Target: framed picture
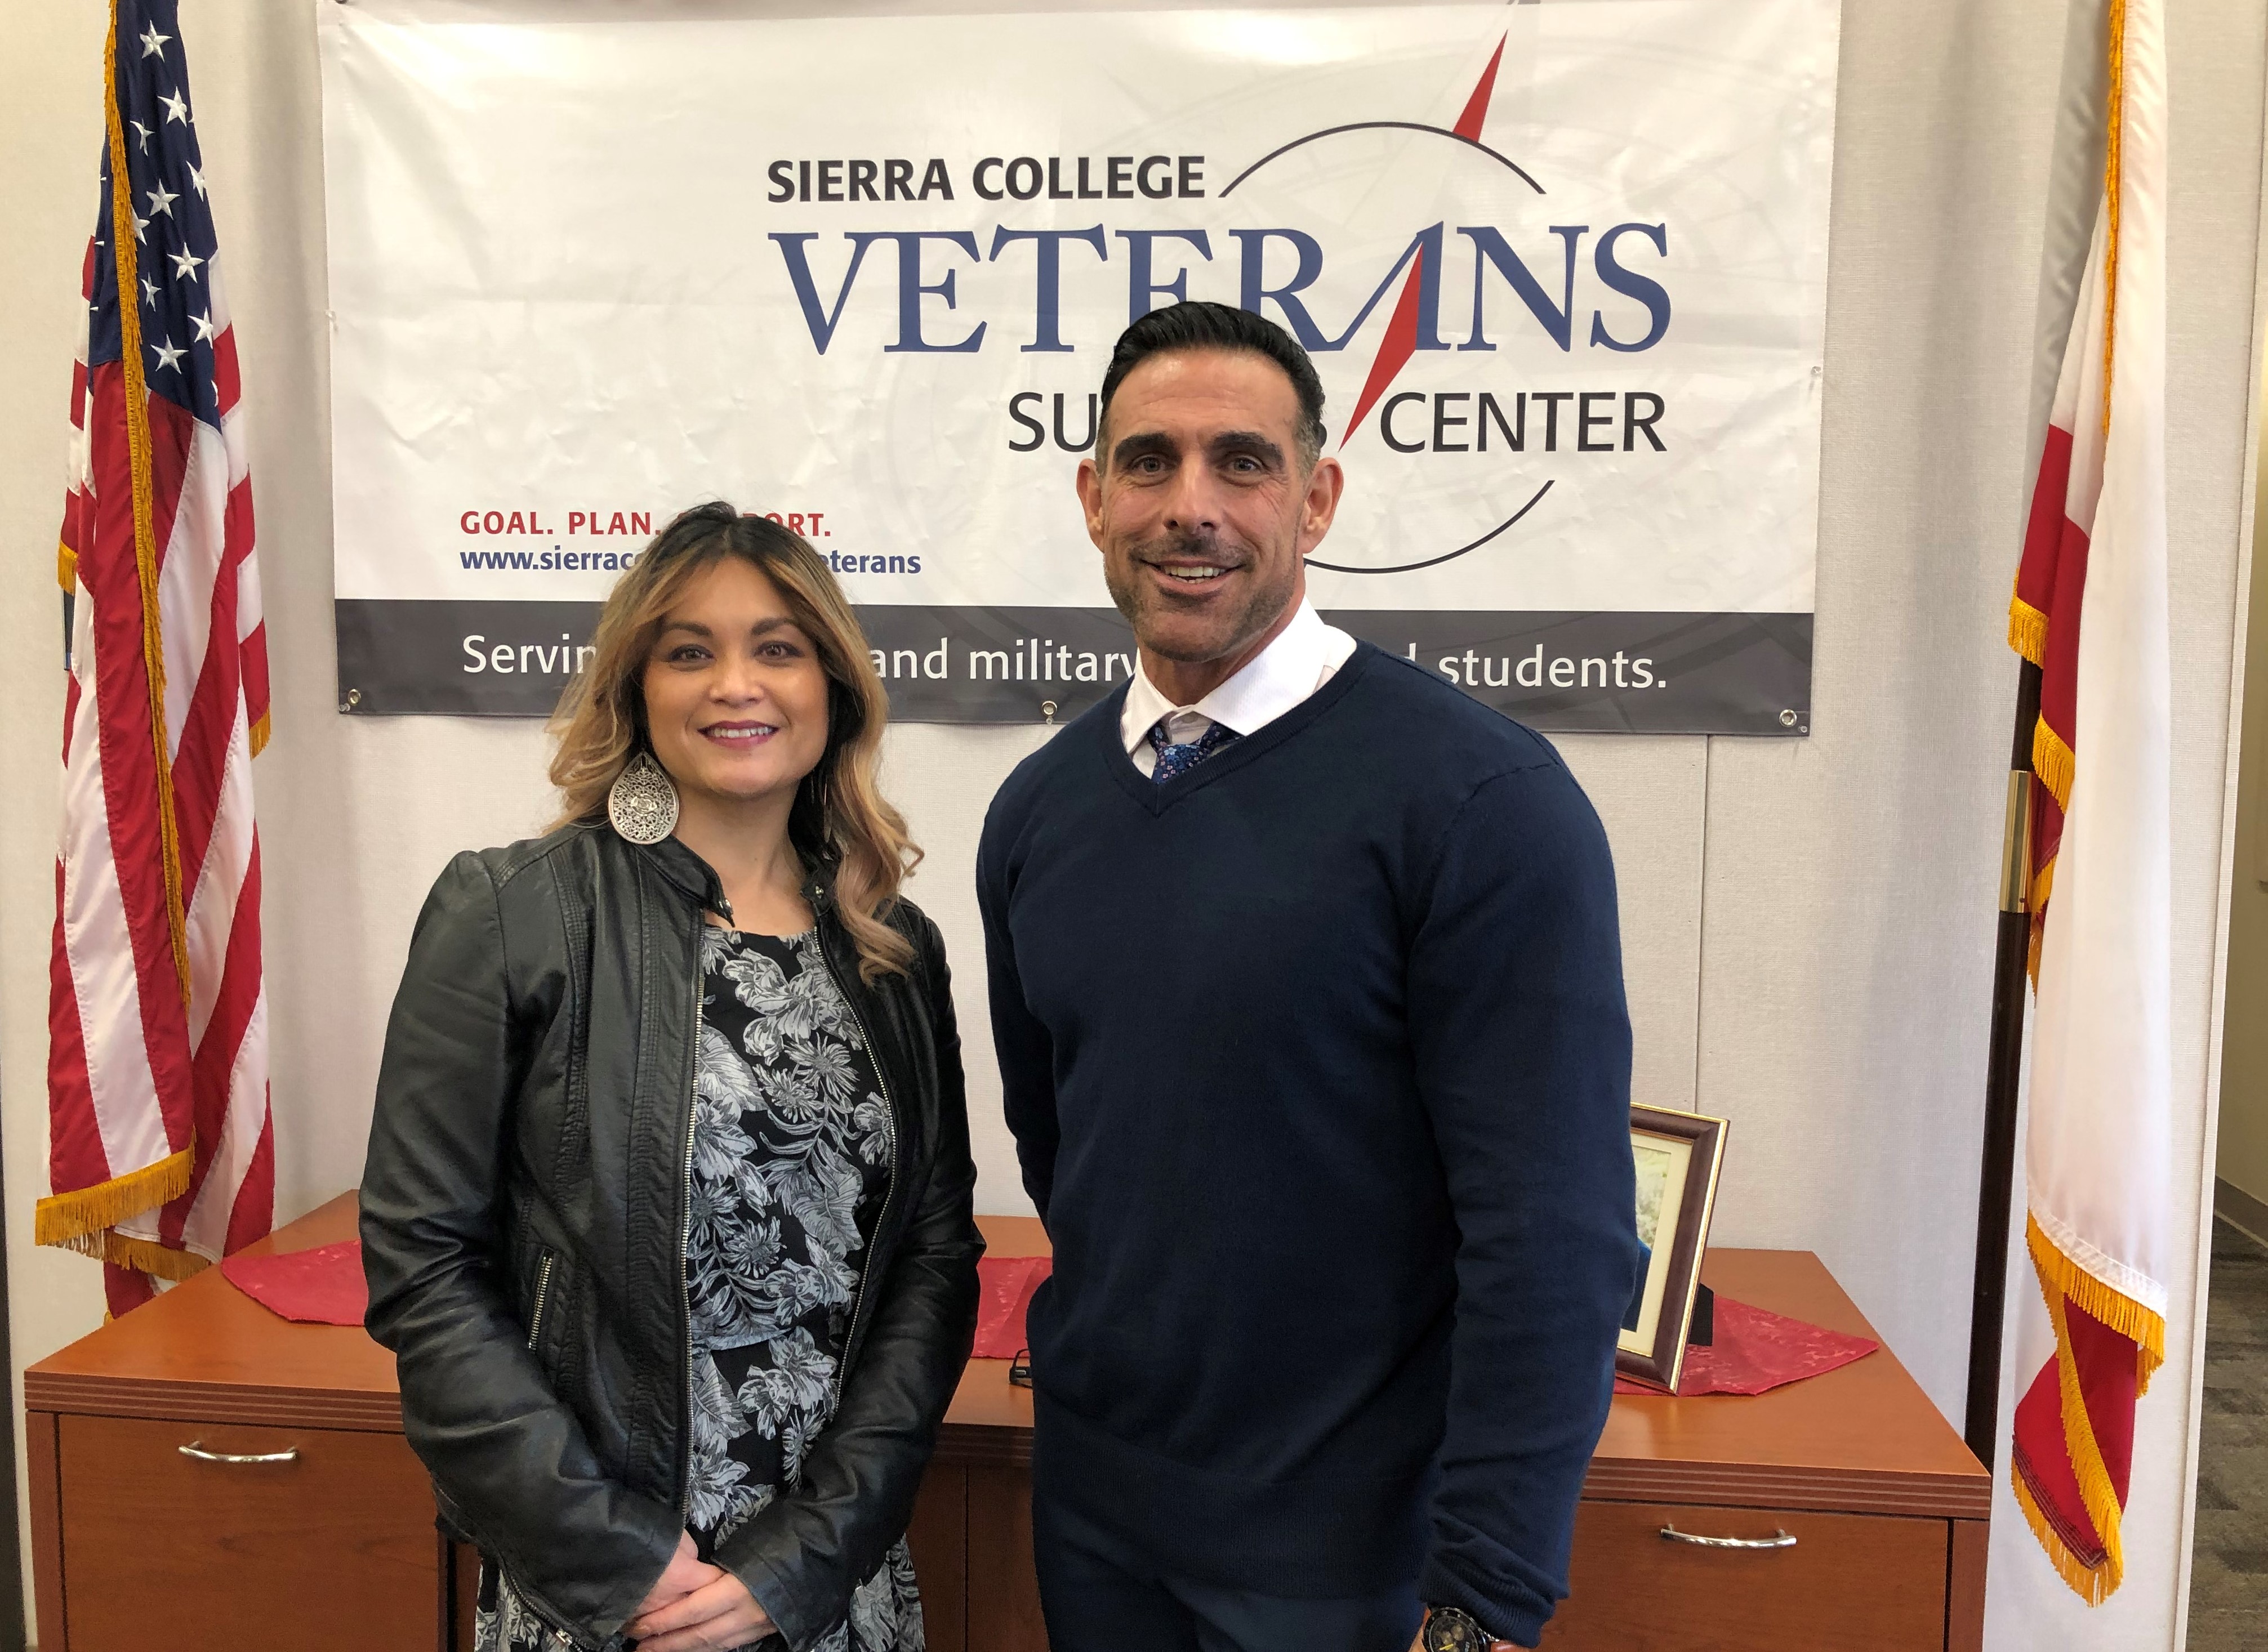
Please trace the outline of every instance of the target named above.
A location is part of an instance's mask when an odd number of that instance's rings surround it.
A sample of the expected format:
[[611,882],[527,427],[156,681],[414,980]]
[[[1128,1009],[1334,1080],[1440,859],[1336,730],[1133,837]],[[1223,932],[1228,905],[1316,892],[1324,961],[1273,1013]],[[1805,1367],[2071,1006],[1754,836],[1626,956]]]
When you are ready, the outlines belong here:
[[1675,1391],[1682,1368],[1719,1178],[1727,1120],[1633,1104],[1629,1126],[1637,1175],[1636,1220],[1644,1259],[1640,1277],[1622,1326],[1616,1361],[1617,1372]]

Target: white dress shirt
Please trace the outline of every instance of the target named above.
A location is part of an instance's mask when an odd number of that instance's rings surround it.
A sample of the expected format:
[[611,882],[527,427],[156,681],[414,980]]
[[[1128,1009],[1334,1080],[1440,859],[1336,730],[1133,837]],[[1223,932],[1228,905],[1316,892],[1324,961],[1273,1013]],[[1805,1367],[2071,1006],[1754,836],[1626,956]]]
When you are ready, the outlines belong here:
[[1155,773],[1157,755],[1147,738],[1149,730],[1165,719],[1168,743],[1192,743],[1216,722],[1241,736],[1249,736],[1300,704],[1326,683],[1355,651],[1356,641],[1350,634],[1325,623],[1304,598],[1290,623],[1249,662],[1193,706],[1176,707],[1152,682],[1138,662],[1122,710],[1122,738],[1131,760],[1146,775]]

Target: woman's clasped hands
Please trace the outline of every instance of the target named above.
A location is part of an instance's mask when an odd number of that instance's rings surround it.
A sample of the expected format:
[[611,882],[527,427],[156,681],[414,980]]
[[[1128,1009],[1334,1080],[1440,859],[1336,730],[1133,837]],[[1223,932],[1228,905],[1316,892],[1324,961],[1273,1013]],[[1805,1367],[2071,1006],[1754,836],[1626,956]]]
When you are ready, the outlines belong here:
[[775,1625],[744,1583],[730,1572],[699,1559],[693,1537],[683,1534],[675,1554],[624,1631],[642,1652],[720,1652],[748,1647],[775,1633]]

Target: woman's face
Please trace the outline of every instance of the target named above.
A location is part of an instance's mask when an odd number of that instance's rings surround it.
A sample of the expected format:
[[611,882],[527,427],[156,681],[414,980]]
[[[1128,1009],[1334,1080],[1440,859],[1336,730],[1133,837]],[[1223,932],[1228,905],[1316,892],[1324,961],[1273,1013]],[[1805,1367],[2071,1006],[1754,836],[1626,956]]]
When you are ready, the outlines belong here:
[[820,762],[828,742],[828,680],[817,651],[772,581],[746,559],[725,554],[696,576],[665,616],[644,672],[642,689],[655,755],[682,792],[727,804],[745,803],[795,788]]

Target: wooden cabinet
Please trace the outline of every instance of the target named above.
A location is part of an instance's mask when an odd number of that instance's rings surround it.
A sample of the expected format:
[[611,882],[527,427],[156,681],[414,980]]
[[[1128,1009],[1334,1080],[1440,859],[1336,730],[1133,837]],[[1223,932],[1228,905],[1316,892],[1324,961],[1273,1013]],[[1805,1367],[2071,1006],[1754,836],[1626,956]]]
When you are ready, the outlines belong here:
[[[1924,1518],[1587,1501],[1579,1508],[1570,1598],[1546,1632],[1544,1648],[1654,1652],[1918,1652],[1945,1647],[1948,1523]],[[1724,1547],[1725,1542],[1773,1546]]]
[[[276,1318],[210,1271],[27,1370],[26,1386],[35,1596],[41,1652],[300,1652],[468,1648],[475,1557],[441,1541],[423,1472],[403,1441],[393,1360],[358,1328],[293,1325]],[[1981,1652],[1988,1477],[1888,1350],[1826,1376],[1753,1399],[1618,1396],[1587,1479],[1573,1548],[1572,1594],[1545,1636],[1553,1652]],[[934,1652],[1045,1652],[1030,1543],[1031,1395],[1009,1384],[1005,1362],[973,1362],[950,1412],[909,1531]],[[1724,1294],[1841,1330],[1874,1334],[1817,1259],[1805,1252],[1712,1252],[1704,1275]],[[352,1236],[355,1208],[349,1194],[262,1243],[289,1252]],[[1036,1221],[980,1218],[996,1255],[1044,1252]],[[1685,1542],[1663,1531],[1774,1546],[1742,1549]]]
[[[292,1325],[275,1317],[210,1270],[26,1370],[26,1397],[36,1617],[40,1652],[383,1652],[468,1647],[471,1559],[441,1539],[426,1474],[403,1439],[392,1358],[359,1328]],[[286,1252],[353,1236],[355,1214],[350,1194],[262,1242]]]
[[[416,1646],[435,1641],[441,1561],[427,1476],[398,1435],[203,1425],[136,1419],[65,1415],[55,1419],[66,1574],[77,1569],[87,1583],[63,1597],[69,1645],[87,1648],[163,1644],[173,1652],[235,1652],[252,1647]],[[111,1587],[112,1577],[131,1578],[132,1587]]]

